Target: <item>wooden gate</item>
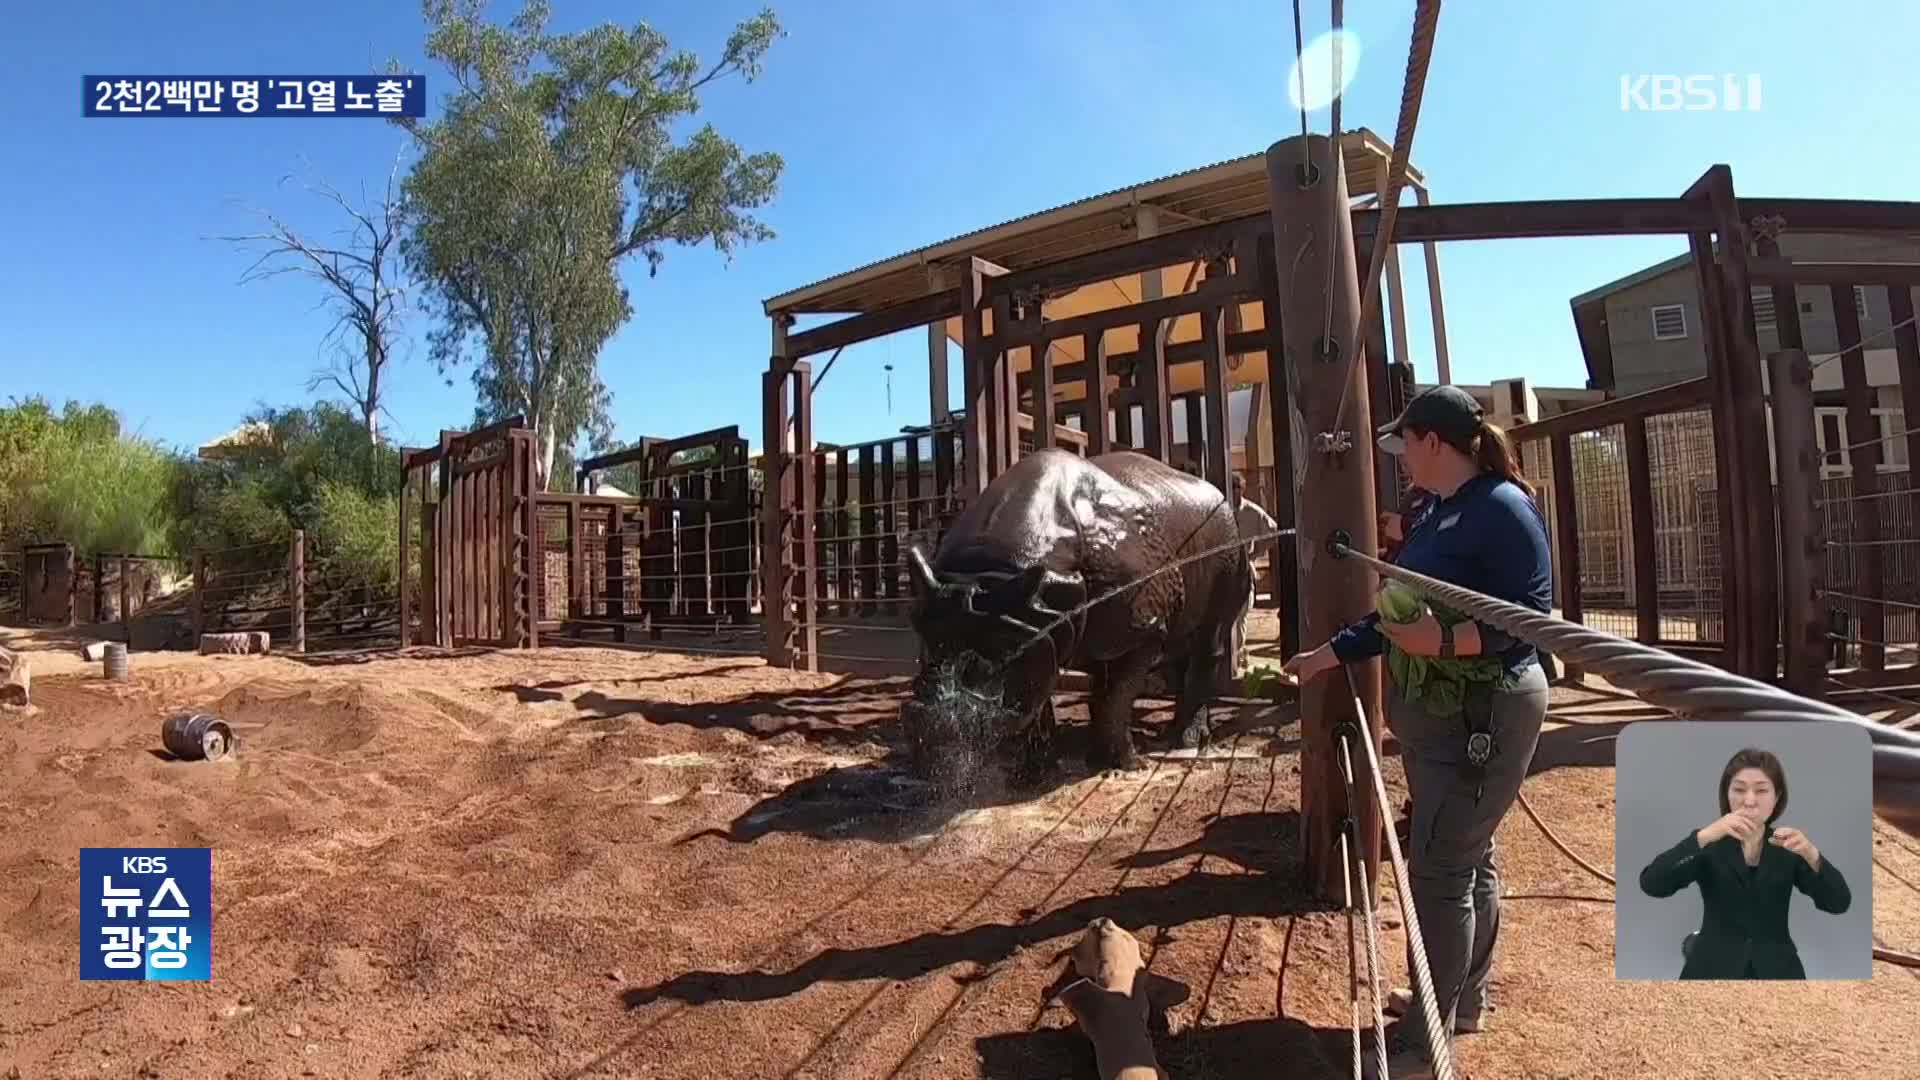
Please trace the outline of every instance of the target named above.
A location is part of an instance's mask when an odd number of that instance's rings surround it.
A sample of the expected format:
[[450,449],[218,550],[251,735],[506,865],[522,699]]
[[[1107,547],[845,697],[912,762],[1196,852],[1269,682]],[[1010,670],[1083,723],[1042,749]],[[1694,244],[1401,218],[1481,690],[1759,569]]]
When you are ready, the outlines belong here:
[[[406,469],[433,469],[433,483],[421,483],[421,577],[416,593],[424,638],[440,646],[534,647],[538,642],[534,608],[534,506],[535,476],[532,435],[518,417],[471,433],[443,432],[439,448],[406,452]],[[404,572],[407,548],[414,535],[410,519],[411,499],[401,499],[403,642],[407,641],[409,590]],[[437,490],[438,500],[426,499]]]

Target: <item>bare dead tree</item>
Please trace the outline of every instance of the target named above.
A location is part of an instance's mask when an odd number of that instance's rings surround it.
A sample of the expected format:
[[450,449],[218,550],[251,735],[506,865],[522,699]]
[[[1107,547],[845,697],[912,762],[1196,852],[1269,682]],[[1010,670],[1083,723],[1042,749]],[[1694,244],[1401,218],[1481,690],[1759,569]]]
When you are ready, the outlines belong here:
[[400,183],[400,160],[397,155],[382,198],[369,208],[364,185],[359,208],[325,182],[305,185],[309,192],[334,202],[352,220],[332,245],[311,242],[274,213],[260,208],[252,211],[267,224],[264,232],[223,236],[218,239],[263,252],[239,279],[242,285],[288,274],[301,275],[323,283],[329,292],[321,303],[339,314],[321,344],[346,340],[333,363],[315,372],[308,384],[309,392],[331,385],[345,395],[364,418],[369,441],[378,442],[382,381],[407,299],[398,247],[405,230],[407,211]]

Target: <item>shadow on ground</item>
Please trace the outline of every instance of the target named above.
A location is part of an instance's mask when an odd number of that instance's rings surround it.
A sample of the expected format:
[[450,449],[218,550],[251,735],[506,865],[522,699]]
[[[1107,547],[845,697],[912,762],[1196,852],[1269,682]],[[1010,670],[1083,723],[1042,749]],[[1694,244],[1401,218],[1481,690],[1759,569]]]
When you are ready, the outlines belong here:
[[[753,705],[753,698],[721,707],[721,724],[764,737],[794,731],[809,739],[885,748],[883,758],[829,768],[792,783],[749,808],[723,829],[705,829],[680,838],[676,845],[709,838],[749,844],[771,833],[798,833],[825,840],[861,839],[892,844],[933,832],[964,811],[1030,802],[1092,775],[1084,763],[1092,739],[1083,704],[1060,708],[1056,739],[1058,770],[1029,786],[1014,786],[1007,780],[1005,756],[992,756],[969,791],[944,790],[912,775],[907,747],[895,723],[900,693],[889,695],[881,722],[868,721],[844,731],[829,721],[807,716],[810,707],[791,703],[814,700],[814,696],[757,695],[772,705]],[[1275,734],[1262,744],[1256,734],[1295,721],[1290,710],[1253,706],[1218,718],[1212,751],[1215,763],[1225,765],[1222,746],[1245,758],[1270,757],[1298,751],[1299,739]],[[1138,709],[1132,731],[1141,772],[1153,766],[1150,755],[1168,751],[1170,706]],[[641,703],[649,721],[712,726],[713,720],[673,718],[688,713],[711,714],[715,706],[670,706],[664,710]],[[855,696],[848,707],[866,700]],[[784,707],[792,712],[767,712]]]
[[[632,1009],[664,998],[695,1005],[719,1001],[761,1001],[787,997],[820,982],[856,982],[875,979],[911,980],[959,963],[994,965],[1028,950],[1045,948],[1041,965],[1049,963],[1067,939],[1081,934],[1092,919],[1104,916],[1132,932],[1151,925],[1164,934],[1182,926],[1221,917],[1260,918],[1332,910],[1329,904],[1308,897],[1297,882],[1299,815],[1292,810],[1258,815],[1258,821],[1232,827],[1266,835],[1265,851],[1240,855],[1258,866],[1272,868],[1269,873],[1195,872],[1165,883],[1135,886],[1083,898],[1045,912],[1025,911],[1017,922],[986,923],[955,931],[932,931],[892,943],[848,949],[828,948],[786,972],[689,972],[653,986],[628,988],[620,997]],[[1092,861],[1076,865],[1070,875]]]
[[1529,776],[1564,767],[1612,768],[1615,764],[1616,746],[1619,733],[1635,721],[1624,720],[1610,723],[1574,723],[1542,732],[1528,771]]

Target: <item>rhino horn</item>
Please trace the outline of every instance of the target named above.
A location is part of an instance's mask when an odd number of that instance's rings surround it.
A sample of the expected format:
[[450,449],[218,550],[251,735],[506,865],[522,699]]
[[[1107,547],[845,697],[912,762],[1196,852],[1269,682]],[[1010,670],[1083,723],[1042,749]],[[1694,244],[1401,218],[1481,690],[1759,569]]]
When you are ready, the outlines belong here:
[[910,545],[909,558],[910,576],[922,592],[931,592],[938,588],[938,580],[924,552],[918,544]]

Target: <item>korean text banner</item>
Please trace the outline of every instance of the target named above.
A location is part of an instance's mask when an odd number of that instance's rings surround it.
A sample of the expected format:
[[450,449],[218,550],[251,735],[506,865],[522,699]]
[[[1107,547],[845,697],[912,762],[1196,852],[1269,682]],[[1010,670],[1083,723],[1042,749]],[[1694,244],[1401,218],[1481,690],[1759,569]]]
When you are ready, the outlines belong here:
[[211,848],[84,848],[80,850],[80,978],[84,980],[208,980],[210,976],[211,922]]
[[83,108],[85,117],[425,117],[426,98],[424,75],[258,76],[174,76],[88,75],[83,78]]

